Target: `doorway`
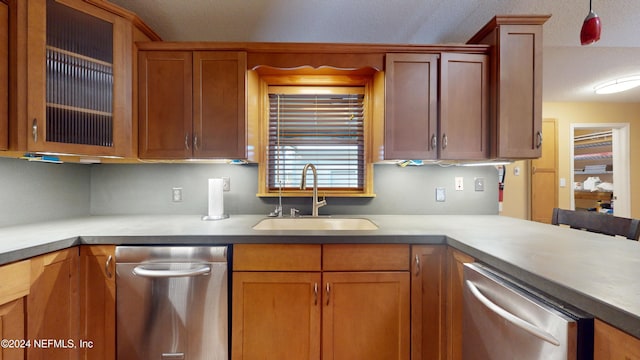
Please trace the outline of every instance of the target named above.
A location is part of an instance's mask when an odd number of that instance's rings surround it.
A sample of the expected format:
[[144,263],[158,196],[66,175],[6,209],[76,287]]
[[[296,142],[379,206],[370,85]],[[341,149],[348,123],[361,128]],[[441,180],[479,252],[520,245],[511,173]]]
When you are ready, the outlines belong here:
[[630,198],[629,123],[591,124],[576,123],[570,125],[570,169],[572,178],[571,209],[601,210],[603,204],[613,204],[613,215],[629,218],[631,209]]

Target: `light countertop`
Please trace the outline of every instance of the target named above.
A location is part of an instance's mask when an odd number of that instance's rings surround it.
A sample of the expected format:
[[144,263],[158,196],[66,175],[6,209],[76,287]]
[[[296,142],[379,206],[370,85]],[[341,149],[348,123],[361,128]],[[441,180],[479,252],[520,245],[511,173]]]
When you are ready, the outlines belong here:
[[99,216],[0,228],[0,265],[80,244],[193,244],[276,243],[379,243],[448,244],[509,275],[597,317],[640,338],[640,242],[506,217],[489,215],[364,215],[379,226],[378,230],[356,231],[289,231],[255,230],[251,228],[265,216],[257,215],[232,215],[227,219],[215,221],[202,221],[199,215],[151,215],[147,216]]

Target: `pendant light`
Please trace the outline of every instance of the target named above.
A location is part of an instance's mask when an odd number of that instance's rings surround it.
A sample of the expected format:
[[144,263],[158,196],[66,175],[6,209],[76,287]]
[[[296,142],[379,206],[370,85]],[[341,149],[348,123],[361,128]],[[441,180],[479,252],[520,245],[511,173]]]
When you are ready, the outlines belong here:
[[581,45],[588,45],[598,41],[600,39],[601,29],[601,24],[599,16],[593,12],[592,7],[592,0],[589,0],[589,12],[583,23],[580,34]]

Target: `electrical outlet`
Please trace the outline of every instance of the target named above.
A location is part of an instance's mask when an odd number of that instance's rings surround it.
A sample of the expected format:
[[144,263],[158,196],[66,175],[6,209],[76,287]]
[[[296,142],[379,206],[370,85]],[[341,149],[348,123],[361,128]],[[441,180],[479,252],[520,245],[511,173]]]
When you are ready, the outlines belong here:
[[456,191],[460,191],[464,190],[463,179],[463,177],[455,177],[455,189]]
[[172,201],[175,202],[182,202],[183,199],[182,188],[178,187],[174,187],[173,189],[172,187]]
[[485,187],[485,185],[484,178],[480,177],[474,179],[474,183],[475,191],[484,191]]
[[446,192],[444,187],[436,187],[436,201],[439,202],[444,202],[446,199]]
[[230,178],[228,177],[222,177],[223,181],[223,191],[227,192],[230,191]]

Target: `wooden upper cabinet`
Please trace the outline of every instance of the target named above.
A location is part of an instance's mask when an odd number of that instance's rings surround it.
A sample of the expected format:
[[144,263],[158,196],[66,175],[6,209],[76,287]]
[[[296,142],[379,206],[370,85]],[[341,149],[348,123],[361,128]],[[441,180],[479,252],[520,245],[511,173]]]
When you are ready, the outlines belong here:
[[15,110],[16,132],[11,149],[16,150],[57,152],[71,154],[117,156],[133,156],[131,91],[132,77],[131,63],[133,47],[132,42],[133,26],[131,22],[111,12],[80,0],[32,0],[15,2],[15,37],[16,41],[15,58],[15,85],[17,106]]
[[8,50],[9,32],[9,28],[8,5],[0,0],[0,83],[0,150],[6,150],[8,147],[8,113],[8,87],[9,85],[8,74],[9,48]]
[[438,100],[437,96],[438,72],[438,54],[399,54],[393,53],[386,55],[385,66],[385,104],[384,159],[436,159],[438,155],[437,148],[438,126]]
[[208,51],[141,51],[139,57],[139,157],[145,159],[233,158],[246,158],[246,52]]
[[440,158],[452,160],[469,160],[484,159],[488,158],[489,142],[488,134],[489,128],[488,109],[489,105],[488,94],[488,59],[487,55],[454,53],[442,53],[440,61]]
[[194,135],[193,155],[197,158],[246,158],[246,52],[228,52],[206,51],[204,52],[195,52],[193,57],[194,65],[193,73],[194,77],[193,85]]
[[513,159],[536,158],[541,157],[542,132],[542,26],[550,16],[496,16],[467,43],[491,45],[491,84],[491,117],[493,140],[491,158]]
[[139,55],[139,64],[138,68],[139,80],[138,90],[139,96],[139,157],[145,159],[185,159],[191,157],[192,135],[192,52],[164,51],[141,51]]

